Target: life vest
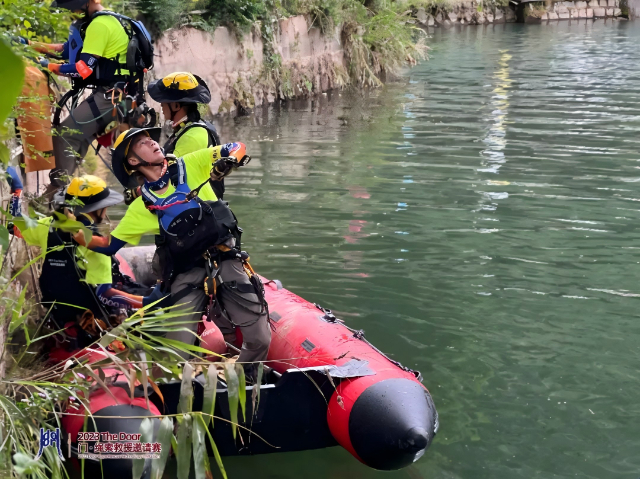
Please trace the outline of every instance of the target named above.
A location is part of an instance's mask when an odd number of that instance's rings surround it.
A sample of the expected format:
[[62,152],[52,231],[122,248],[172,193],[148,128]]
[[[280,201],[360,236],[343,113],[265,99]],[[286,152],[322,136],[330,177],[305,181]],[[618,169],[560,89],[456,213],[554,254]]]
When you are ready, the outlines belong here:
[[200,120],[195,122],[189,122],[177,132],[170,136],[164,146],[165,154],[172,154],[175,150],[176,145],[179,139],[188,131],[192,128],[197,127],[205,128],[208,134],[208,147],[217,146],[221,144],[217,130],[213,124],[205,120]]
[[[204,120],[200,120],[195,122],[189,122],[177,132],[170,136],[164,146],[164,150],[165,154],[172,154],[175,150],[176,145],[180,138],[189,130],[196,127],[205,128],[208,135],[208,143],[207,147],[216,146],[220,145],[221,143],[217,130],[211,122]],[[214,180],[210,180],[210,184],[216,195],[219,199],[222,199],[225,191],[224,179],[218,180]]]
[[[145,72],[153,67],[154,49],[150,35],[142,23],[120,14],[104,10],[96,13],[87,19],[78,20],[71,25],[69,32],[69,64],[75,65],[82,51],[86,30],[93,19],[106,15],[116,17],[129,37],[129,42],[126,54],[126,62],[121,63],[120,56],[111,59],[102,57],[98,58],[97,64],[92,75],[84,80],[78,77],[73,79],[74,89],[89,85],[100,86],[110,86],[119,81],[130,80],[133,76],[141,79]],[[126,68],[128,74],[123,73]]]
[[160,235],[156,238],[157,252],[160,263],[161,274],[164,281],[170,281],[173,276],[188,271],[202,262],[204,254],[235,237],[235,246],[240,249],[241,230],[238,226],[235,216],[225,203],[220,200],[214,201],[203,201],[194,194],[187,184],[185,161],[180,157],[170,167],[171,181],[175,188],[173,193],[163,198],[156,196],[146,184],[141,187],[141,195],[148,210],[156,214],[159,223]]

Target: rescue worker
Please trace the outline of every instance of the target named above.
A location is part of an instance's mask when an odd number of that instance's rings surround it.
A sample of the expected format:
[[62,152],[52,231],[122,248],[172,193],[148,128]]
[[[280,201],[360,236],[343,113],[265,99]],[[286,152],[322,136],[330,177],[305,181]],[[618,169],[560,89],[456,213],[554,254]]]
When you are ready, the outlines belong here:
[[[59,178],[62,175],[72,175],[85,156],[92,141],[98,137],[113,120],[122,121],[126,113],[121,106],[115,108],[122,95],[136,95],[136,86],[130,84],[134,75],[138,75],[135,82],[142,82],[142,73],[127,70],[127,53],[131,39],[123,24],[132,20],[106,10],[101,4],[101,0],[56,0],[51,6],[68,10],[85,16],[73,24],[69,41],[63,44],[47,44],[39,43],[32,45],[40,52],[49,54],[56,53],[69,62],[63,64],[51,62],[47,59],[42,59],[41,64],[53,73],[68,77],[73,81],[75,91],[90,85],[95,88],[87,98],[76,106],[72,105],[70,114],[58,127],[53,139],[56,167],[50,175],[52,182],[51,192],[64,184]],[[132,106],[129,100],[127,108]]]
[[[99,337],[101,331],[119,324],[129,311],[151,304],[161,298],[159,289],[144,297],[113,288],[112,261],[110,257],[91,251],[73,241],[70,233],[51,227],[54,218],[50,216],[38,220],[37,226],[21,230],[14,227],[14,234],[23,238],[30,245],[39,246],[43,252],[59,246],[64,248],[48,252],[45,256],[39,281],[42,303],[46,309],[51,308],[51,315],[58,328],[65,328],[66,335],[74,344],[68,345],[72,349],[84,347]],[[103,180],[94,176],[87,175],[73,178],[69,185],[54,196],[54,203],[61,207],[72,204],[74,217],[99,237],[98,227],[106,217],[107,208],[123,201],[122,194],[108,188]],[[12,191],[21,185],[19,178],[12,178],[11,187]]]
[[[238,361],[246,364],[266,360],[271,337],[267,306],[262,285],[247,262],[248,256],[239,250],[241,230],[234,215],[224,202],[217,199],[209,183],[210,176],[220,179],[250,160],[243,143],[230,143],[187,154],[184,158],[166,157],[159,145],[160,128],[130,129],[119,136],[112,150],[112,163],[115,175],[123,185],[127,185],[132,176],[138,176],[142,183],[142,196],[135,199],[109,238],[93,237],[88,242],[89,249],[111,255],[127,243],[137,245],[144,235],[156,235],[158,270],[167,286],[174,304],[189,304],[190,308],[187,317],[194,333],[209,300],[209,319],[214,321],[229,342],[235,341],[235,326],[240,327],[243,343]],[[184,331],[170,333],[166,336],[192,345],[195,340],[194,334]],[[75,238],[82,244],[88,244],[82,231]],[[255,367],[244,367],[250,377],[254,375]]]
[[[199,104],[208,104],[211,100],[210,90],[201,77],[188,72],[174,72],[161,79],[153,81],[149,84],[147,92],[152,99],[160,104],[165,121],[171,122],[173,133],[164,144],[163,148],[166,155],[173,154],[178,157],[209,147],[221,144],[218,133],[214,125],[208,121],[202,119],[198,108]],[[211,179],[211,185],[218,199],[223,199],[225,189],[224,184],[224,179],[217,180]]]

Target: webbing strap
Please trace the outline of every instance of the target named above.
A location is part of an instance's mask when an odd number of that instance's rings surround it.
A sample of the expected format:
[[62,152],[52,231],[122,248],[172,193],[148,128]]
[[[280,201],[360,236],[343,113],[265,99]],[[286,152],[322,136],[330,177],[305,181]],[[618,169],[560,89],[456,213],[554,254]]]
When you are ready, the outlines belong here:
[[198,289],[204,289],[204,285],[192,284],[186,284],[185,287],[175,294],[171,294],[171,298],[175,306],[178,303],[192,292]]
[[102,132],[102,130],[108,125],[104,118],[107,112],[101,112],[97,105],[94,94],[87,99],[87,103],[95,120],[98,127],[98,132]]

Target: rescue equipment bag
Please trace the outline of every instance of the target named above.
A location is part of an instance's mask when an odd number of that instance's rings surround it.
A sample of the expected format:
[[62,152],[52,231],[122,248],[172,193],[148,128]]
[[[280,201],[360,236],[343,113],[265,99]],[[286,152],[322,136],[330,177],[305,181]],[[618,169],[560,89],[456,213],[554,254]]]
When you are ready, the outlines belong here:
[[[110,86],[119,81],[123,81],[135,77],[141,80],[145,72],[153,67],[154,59],[154,47],[149,32],[141,22],[111,11],[104,10],[94,14],[88,19],[82,19],[75,22],[70,27],[68,40],[69,50],[69,64],[75,65],[79,59],[83,47],[86,30],[93,19],[106,15],[114,17],[119,21],[129,38],[126,56],[126,63],[121,63],[119,57],[113,58],[99,58],[93,74],[84,80],[78,76],[73,78],[74,89],[78,89],[88,85],[101,86]],[[123,68],[129,71],[128,75],[124,75]]]
[[157,215],[159,224],[160,234],[156,241],[160,272],[163,280],[169,282],[171,277],[191,269],[201,262],[205,253],[216,246],[221,245],[234,238],[236,247],[240,248],[241,230],[238,226],[236,217],[223,201],[202,201],[197,195],[200,189],[208,180],[195,190],[191,190],[186,182],[186,171],[184,160],[180,158],[176,161],[177,175],[172,175],[171,180],[176,189],[172,194],[164,198],[159,198],[145,185],[141,187],[141,194],[147,209]]
[[130,18],[124,15],[110,11],[104,10],[94,14],[91,19],[101,16],[107,15],[112,16],[119,20],[125,31],[129,37],[129,43],[126,58],[126,67],[133,76],[136,73],[143,73],[147,70],[152,69],[154,64],[154,48],[150,34],[142,22]]

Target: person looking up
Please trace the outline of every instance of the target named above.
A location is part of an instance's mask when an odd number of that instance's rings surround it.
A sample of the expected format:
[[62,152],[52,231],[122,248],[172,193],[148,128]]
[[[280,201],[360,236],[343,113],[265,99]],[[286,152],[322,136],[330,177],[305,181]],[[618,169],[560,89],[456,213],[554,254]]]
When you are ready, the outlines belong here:
[[[271,336],[268,320],[268,311],[261,282],[247,262],[249,256],[240,250],[241,230],[234,215],[225,203],[218,200],[209,183],[211,176],[219,180],[250,160],[243,143],[230,143],[187,154],[184,158],[166,157],[158,143],[160,128],[130,129],[119,136],[112,150],[112,164],[115,175],[126,186],[133,175],[140,179],[142,196],[135,199],[109,238],[94,237],[86,240],[82,231],[78,233],[77,240],[94,251],[112,255],[127,242],[136,246],[144,235],[156,235],[156,269],[167,287],[174,304],[189,304],[185,317],[192,332],[196,331],[209,298],[211,305],[209,315],[230,342],[235,341],[235,327],[239,327],[242,333],[243,341],[238,361],[246,364],[247,375],[254,376],[253,363],[266,360]],[[195,340],[194,334],[188,331],[170,332],[167,337],[192,345]]]
[[[161,79],[153,81],[149,84],[147,92],[154,101],[160,103],[165,120],[171,123],[173,131],[163,146],[165,154],[173,154],[178,157],[212,146],[216,146],[221,144],[219,136],[215,127],[212,123],[202,119],[199,110],[199,104],[208,104],[211,100],[210,90],[204,81],[196,75],[188,72],[174,72]],[[218,199],[223,199],[225,188],[224,179],[212,179],[210,181],[212,188]],[[129,203],[140,192],[135,190],[136,185],[132,183],[133,192],[126,195]]]

